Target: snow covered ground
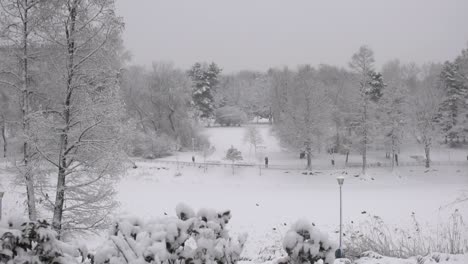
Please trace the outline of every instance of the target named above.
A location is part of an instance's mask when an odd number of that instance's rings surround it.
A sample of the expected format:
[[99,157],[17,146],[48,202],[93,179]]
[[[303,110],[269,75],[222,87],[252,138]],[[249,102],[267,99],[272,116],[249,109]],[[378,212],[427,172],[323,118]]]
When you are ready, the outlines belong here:
[[[332,234],[339,228],[339,195],[336,176],[346,175],[343,191],[344,203],[344,224],[352,221],[359,222],[364,211],[380,216],[388,223],[396,226],[409,225],[411,213],[415,212],[422,223],[434,226],[440,221],[445,221],[454,209],[453,207],[439,208],[454,201],[462,190],[468,188],[468,171],[466,167],[451,167],[437,168],[428,172],[423,168],[402,168],[396,176],[385,169],[376,169],[369,172],[370,179],[365,181],[353,176],[358,171],[348,171],[348,175],[340,171],[328,171],[311,175],[304,175],[299,171],[263,170],[261,177],[255,168],[238,168],[233,176],[229,167],[210,168],[206,174],[201,168],[190,166],[180,168],[181,176],[175,176],[177,170],[174,166],[170,166],[141,162],[135,170],[130,171],[120,185],[118,199],[121,203],[122,213],[144,217],[155,217],[173,213],[176,203],[184,202],[196,208],[205,207],[232,210],[233,216],[230,227],[233,232],[249,232],[249,239],[246,245],[245,257],[254,258],[263,247],[277,243],[291,223],[300,218],[306,218],[313,222],[320,228]],[[465,207],[458,206],[466,220],[468,211]]]
[[[440,166],[427,170],[422,167],[401,167],[393,173],[387,168],[370,169],[366,180],[355,176],[359,174],[359,169],[314,171],[305,175],[303,170],[262,170],[261,176],[257,167],[236,168],[234,175],[230,166],[209,167],[207,172],[197,166],[180,166],[163,164],[156,161],[137,161],[138,168],[128,170],[119,185],[117,198],[121,205],[117,214],[126,214],[145,218],[175,215],[175,206],[182,201],[196,209],[203,207],[232,210],[233,217],[228,227],[234,235],[248,231],[249,236],[243,256],[258,262],[265,260],[267,255],[281,256],[281,240],[292,222],[304,217],[336,239],[339,222],[339,190],[335,177],[344,176],[345,182],[343,188],[344,224],[361,221],[365,216],[364,211],[382,217],[387,224],[400,227],[410,225],[412,212],[415,213],[421,224],[434,227],[441,221],[446,221],[448,216],[457,208],[465,219],[468,219],[468,209],[466,204],[448,205],[460,195],[461,191],[468,189],[468,166]],[[234,128],[210,128],[206,130],[217,151],[211,158],[221,160],[225,151],[232,145],[241,149],[242,153],[249,153],[249,145],[243,142],[244,127]],[[3,162],[0,171],[3,186],[7,191],[3,200],[5,217],[24,212],[23,197],[23,187],[11,187],[6,179],[10,178]],[[267,125],[260,125],[260,130],[265,140],[266,150],[264,154],[270,157],[271,165],[276,162],[285,164],[293,161],[300,165],[302,161],[298,161],[296,153],[283,152]],[[179,153],[178,159],[189,161],[192,153]],[[461,150],[458,155],[460,160],[463,154]]]
[[[345,176],[345,184],[343,188],[344,206],[344,223],[358,222],[365,217],[363,211],[380,216],[391,226],[409,226],[413,211],[421,223],[433,227],[442,221],[446,221],[455,208],[460,210],[465,219],[468,219],[468,211],[466,205],[447,206],[459,196],[462,190],[468,189],[468,166],[440,166],[428,170],[422,167],[401,167],[392,173],[389,168],[370,169],[365,180],[355,176],[359,174],[359,169],[313,171],[312,175],[304,175],[302,170],[265,170],[259,171],[257,167],[236,168],[233,176],[230,166],[209,167],[207,172],[196,166],[180,166],[179,171],[175,165],[160,164],[152,161],[138,163],[138,169],[130,170],[121,184],[119,191],[122,212],[143,217],[151,217],[174,213],[173,209],[178,202],[184,202],[196,208],[205,207],[222,209],[227,208],[232,210],[231,231],[236,232],[248,232],[250,236],[245,248],[245,257],[255,259],[264,248],[277,246],[288,227],[292,222],[300,218],[306,218],[313,222],[320,228],[335,236],[339,223],[339,192],[336,176]],[[232,145],[242,151],[246,160],[254,160],[254,155],[248,144],[243,141],[245,127],[222,128],[206,128],[211,143],[216,147],[216,152],[208,159],[221,161],[227,149]],[[271,164],[295,164],[298,169],[306,161],[297,159],[297,153],[290,153],[282,149],[267,125],[258,125],[267,149],[263,154],[269,156]],[[178,161],[190,161],[192,153],[178,153]],[[315,164],[329,162],[326,154],[313,160]],[[452,151],[452,158],[463,159],[464,151]],[[401,155],[405,157],[411,155],[418,150],[413,149]],[[352,155],[353,160],[359,161],[359,155]],[[174,160],[173,156],[163,160]],[[258,159],[261,164],[262,155]],[[178,170],[181,175],[176,177]],[[197,162],[202,157],[197,156]]]

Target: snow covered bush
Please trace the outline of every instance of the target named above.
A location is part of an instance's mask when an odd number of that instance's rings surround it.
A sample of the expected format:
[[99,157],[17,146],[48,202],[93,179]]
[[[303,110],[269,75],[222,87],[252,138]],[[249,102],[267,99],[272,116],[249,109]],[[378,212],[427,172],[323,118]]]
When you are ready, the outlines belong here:
[[147,159],[151,159],[158,158],[170,155],[173,150],[174,140],[170,137],[165,134],[158,135],[154,133],[150,133],[136,132],[133,138],[132,138],[127,146],[127,151],[129,155],[136,157],[142,157]]
[[0,263],[5,263],[9,264],[18,263],[51,264],[68,264],[79,263],[85,261],[87,257],[87,252],[85,247],[79,247],[70,245],[56,239],[57,234],[46,221],[30,222],[16,222],[9,221],[8,226],[0,226]]
[[221,125],[222,126],[239,126],[244,123],[245,123],[247,119],[246,115],[240,108],[233,106],[225,106],[217,109],[216,108],[215,115],[215,122]]
[[412,227],[402,228],[390,227],[379,216],[366,213],[365,220],[359,223],[353,223],[346,227],[344,239],[349,257],[354,258],[358,258],[362,256],[363,252],[371,251],[387,257],[408,258],[418,256],[425,256],[433,252],[438,252],[450,254],[463,254],[468,252],[468,240],[467,238],[468,230],[459,211],[455,210],[450,216],[448,221],[444,223],[440,223],[435,229],[420,225],[415,213],[411,215]]
[[234,164],[236,161],[240,161],[243,160],[242,154],[241,151],[240,151],[232,146],[228,149],[226,153],[225,160],[228,160],[232,162],[232,174],[234,174]]
[[225,159],[231,161],[233,164],[236,160],[237,161],[243,160],[242,154],[241,151],[240,151],[232,146],[228,149],[226,153]]
[[231,217],[230,211],[217,212],[210,209],[201,209],[197,212],[182,203],[176,206],[176,217],[168,217],[146,221],[135,218],[127,218],[118,220],[110,231],[109,238],[102,246],[98,248],[93,258],[93,263],[98,264],[111,263],[115,264],[162,263],[169,264],[182,263],[187,264],[210,263],[222,263],[229,264],[236,263],[239,259],[247,238],[246,234],[240,236],[236,239],[231,238],[226,227]]
[[300,220],[296,222],[286,234],[283,241],[283,246],[288,255],[288,256],[277,261],[278,264],[282,264],[286,263],[291,264],[301,264],[306,263],[310,264],[319,263],[320,259],[325,264],[330,264],[334,263],[336,249],[338,248],[336,244],[329,239],[327,234],[322,232],[306,220]]

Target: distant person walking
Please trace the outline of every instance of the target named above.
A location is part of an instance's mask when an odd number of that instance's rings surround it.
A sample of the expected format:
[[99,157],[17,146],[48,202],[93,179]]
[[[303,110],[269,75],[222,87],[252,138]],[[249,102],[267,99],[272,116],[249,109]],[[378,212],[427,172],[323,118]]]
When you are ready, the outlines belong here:
[[265,168],[269,168],[268,167],[269,160],[268,157],[265,157]]
[[195,156],[192,156],[192,162],[195,163]]
[[396,166],[398,166],[398,154],[394,154],[394,155]]

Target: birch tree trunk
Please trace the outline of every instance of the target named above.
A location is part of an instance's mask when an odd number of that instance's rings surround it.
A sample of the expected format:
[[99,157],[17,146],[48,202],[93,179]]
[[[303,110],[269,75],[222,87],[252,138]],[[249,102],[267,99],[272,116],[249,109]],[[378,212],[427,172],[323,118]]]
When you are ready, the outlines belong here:
[[2,136],[3,144],[3,157],[6,158],[7,156],[7,144],[8,146],[6,135],[6,117],[4,116],[2,116],[1,132]]
[[[23,133],[27,136],[29,132],[29,123],[28,116],[30,113],[30,95],[31,93],[29,85],[29,52],[28,48],[29,42],[29,29],[28,27],[29,11],[37,2],[30,3],[29,0],[23,0],[23,7],[17,7],[24,10],[18,10],[24,14],[21,16],[22,22],[22,65],[23,69],[22,80],[22,122]],[[27,195],[28,213],[29,218],[32,222],[37,220],[36,201],[34,187],[34,177],[30,162],[31,155],[27,140],[25,137],[23,144],[23,150],[24,168],[25,166],[24,175]]]
[[364,174],[366,173],[367,163],[367,153],[368,135],[368,128],[367,121],[368,123],[367,116],[367,107],[368,101],[366,97],[364,100],[363,123],[363,133],[362,152],[362,174]]

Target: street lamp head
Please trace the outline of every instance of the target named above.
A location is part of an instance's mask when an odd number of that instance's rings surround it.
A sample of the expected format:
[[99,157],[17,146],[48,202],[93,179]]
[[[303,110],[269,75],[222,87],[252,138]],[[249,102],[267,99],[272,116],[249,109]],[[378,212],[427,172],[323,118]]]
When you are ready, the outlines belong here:
[[344,177],[342,176],[338,176],[340,177],[337,177],[338,184],[341,186],[342,184],[343,186],[344,181]]

